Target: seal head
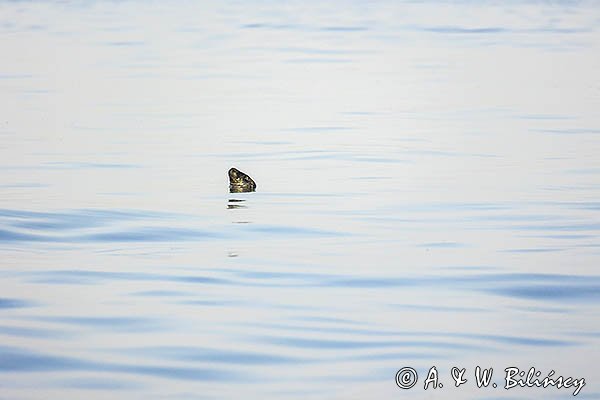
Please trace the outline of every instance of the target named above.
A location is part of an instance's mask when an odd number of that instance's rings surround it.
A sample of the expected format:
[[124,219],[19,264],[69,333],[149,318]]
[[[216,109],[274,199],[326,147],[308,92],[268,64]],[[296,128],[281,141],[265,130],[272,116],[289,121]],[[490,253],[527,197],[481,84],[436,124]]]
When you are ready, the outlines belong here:
[[231,168],[228,172],[230,187],[230,192],[233,193],[247,192],[251,192],[255,191],[256,187],[256,183],[246,174],[240,171],[235,168]]

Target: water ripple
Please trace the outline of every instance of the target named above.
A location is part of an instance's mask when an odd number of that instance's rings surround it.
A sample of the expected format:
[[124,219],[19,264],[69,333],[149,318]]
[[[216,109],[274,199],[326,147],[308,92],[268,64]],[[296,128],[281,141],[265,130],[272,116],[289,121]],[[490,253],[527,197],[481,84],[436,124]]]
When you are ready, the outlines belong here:
[[339,350],[364,350],[382,348],[402,348],[407,347],[412,349],[416,348],[431,349],[435,348],[440,349],[471,349],[484,349],[484,347],[462,343],[437,341],[407,340],[382,341],[366,340],[351,340],[310,338],[275,336],[264,336],[258,340],[272,345],[279,345],[287,347],[294,347],[306,349]]
[[132,354],[138,356],[157,358],[164,360],[174,360],[184,362],[202,362],[217,363],[237,365],[261,365],[286,364],[302,362],[315,361],[307,358],[294,357],[277,354],[263,353],[255,351],[241,351],[182,346],[163,346],[161,347],[125,348],[120,348],[115,351],[119,354]]
[[250,224],[242,228],[230,229],[229,225],[208,229],[201,229],[194,226],[171,226],[175,224],[193,223],[201,218],[192,215],[138,210],[109,210],[89,209],[60,212],[38,212],[18,210],[0,209],[0,242],[36,242],[84,244],[88,243],[196,241],[203,240],[228,239],[235,237],[243,239],[255,239],[257,233],[264,237],[274,236],[278,238],[301,236],[311,237],[342,236],[347,234],[341,232],[297,226],[260,224]]
[[438,33],[463,34],[487,34],[504,33],[509,31],[505,28],[497,27],[469,28],[457,26],[435,26],[433,27],[422,27],[421,29],[424,31]]
[[20,273],[15,273],[27,278],[30,282],[48,284],[48,283],[69,284],[90,284],[107,283],[115,281],[163,281],[178,282],[200,284],[234,284],[231,280],[215,277],[196,275],[175,275],[133,272],[116,272],[84,270],[53,270],[51,271],[35,271]]
[[237,375],[231,371],[223,371],[211,368],[200,368],[167,366],[145,365],[140,363],[132,364],[91,361],[73,357],[58,356],[41,352],[36,352],[16,347],[2,346],[0,350],[0,372],[46,372],[69,371],[114,372],[119,372],[140,375],[147,375],[162,378],[201,381],[225,381],[230,380]]
[[12,326],[0,325],[0,335],[13,336],[22,338],[25,337],[43,339],[55,338],[59,338],[63,339],[69,335],[63,331],[40,328],[34,328],[18,326]]
[[[546,338],[502,335],[481,333],[455,332],[419,331],[401,331],[379,330],[371,328],[363,328],[320,326],[310,326],[294,324],[268,323],[253,323],[248,325],[264,328],[271,330],[276,329],[295,333],[304,332],[324,334],[333,334],[337,337],[343,335],[365,336],[372,340],[381,337],[407,337],[420,339],[416,342],[410,341],[401,341],[403,345],[414,343],[419,347],[422,345],[421,339],[426,337],[446,339],[450,338],[474,340],[485,342],[488,349],[490,342],[496,344],[505,344],[526,346],[547,347],[574,346],[580,343],[577,342]],[[383,341],[373,340],[376,342],[386,344],[392,341]],[[441,347],[436,345],[433,347]]]
[[0,298],[0,310],[3,309],[8,309],[19,308],[30,307],[34,305],[34,303],[25,300],[8,298]]
[[164,320],[159,320],[151,318],[133,317],[86,317],[64,316],[54,316],[50,317],[32,317],[31,319],[53,323],[87,328],[97,330],[111,331],[134,332],[159,331],[165,328]]

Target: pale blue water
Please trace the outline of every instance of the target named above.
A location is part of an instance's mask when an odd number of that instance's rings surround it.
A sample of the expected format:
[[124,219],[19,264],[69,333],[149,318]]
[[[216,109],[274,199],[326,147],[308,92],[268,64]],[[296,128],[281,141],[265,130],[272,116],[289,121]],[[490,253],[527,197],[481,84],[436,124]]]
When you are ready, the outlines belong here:
[[[586,380],[578,398],[600,398],[600,200],[600,8],[597,2],[285,2],[0,2],[0,399],[168,399],[571,398],[574,388],[503,389],[504,369],[512,366]],[[251,175],[258,184],[256,193],[229,194],[226,172],[232,165]],[[408,365],[419,371],[419,384],[406,392],[395,385],[395,372]],[[476,388],[473,372],[476,366],[493,367],[498,388]],[[423,390],[423,380],[431,366],[437,366],[444,388]],[[452,366],[467,368],[468,383],[456,389],[449,373]]]

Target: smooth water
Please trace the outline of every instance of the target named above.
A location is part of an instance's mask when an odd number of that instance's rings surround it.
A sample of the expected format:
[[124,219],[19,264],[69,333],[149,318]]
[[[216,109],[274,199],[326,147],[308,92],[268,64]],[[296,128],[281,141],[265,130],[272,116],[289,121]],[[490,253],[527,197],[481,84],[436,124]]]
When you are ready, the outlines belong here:
[[[517,367],[586,380],[578,398],[600,398],[600,4],[596,2],[332,2],[27,2],[0,2],[0,399],[212,399],[571,398],[574,388],[503,388],[505,367]],[[258,184],[256,193],[228,193],[227,171],[232,165],[249,174]],[[406,366],[419,372],[419,384],[408,391],[396,387],[395,373]],[[474,367],[493,368],[496,388],[476,388]],[[431,366],[437,367],[443,388],[423,390],[424,380]],[[455,389],[450,373],[451,366],[466,368],[469,382]]]

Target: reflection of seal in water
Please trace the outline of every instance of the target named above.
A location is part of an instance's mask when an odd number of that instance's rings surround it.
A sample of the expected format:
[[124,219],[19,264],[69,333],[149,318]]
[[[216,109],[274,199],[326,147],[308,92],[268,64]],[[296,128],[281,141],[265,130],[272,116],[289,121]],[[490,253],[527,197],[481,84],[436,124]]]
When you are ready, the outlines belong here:
[[245,205],[241,204],[235,204],[238,203],[245,202],[245,200],[237,199],[229,199],[228,209],[232,209],[247,208]]
[[256,183],[249,176],[235,168],[231,168],[228,172],[229,179],[230,185],[230,193],[250,192],[255,191],[256,187]]

